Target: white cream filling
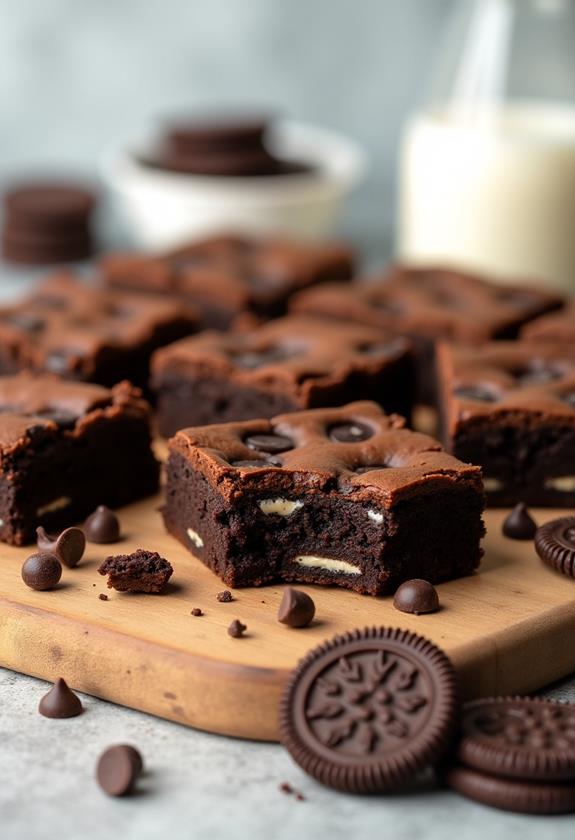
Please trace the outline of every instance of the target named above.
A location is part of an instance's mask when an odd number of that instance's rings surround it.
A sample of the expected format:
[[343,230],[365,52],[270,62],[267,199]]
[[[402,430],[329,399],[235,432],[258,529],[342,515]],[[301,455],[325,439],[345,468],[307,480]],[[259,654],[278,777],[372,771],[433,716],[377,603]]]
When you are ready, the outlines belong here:
[[259,502],[259,506],[262,512],[266,515],[275,514],[285,517],[289,517],[297,510],[303,507],[304,503],[299,500],[291,500],[279,497],[275,498],[265,499]]
[[484,477],[483,482],[484,488],[486,492],[494,492],[498,491],[502,489],[504,485],[499,479],[490,477]]
[[340,572],[353,575],[361,574],[360,568],[348,562],[333,558],[310,555],[300,555],[295,557],[295,562],[302,566],[309,568],[317,568],[329,571]]
[[545,487],[562,492],[571,492],[575,491],[575,475],[567,475],[546,479],[545,482]]
[[36,512],[36,516],[43,516],[43,515],[61,510],[69,506],[72,501],[70,497],[62,496],[38,508]]
[[197,548],[201,548],[204,546],[204,542],[202,538],[196,531],[189,527],[186,532],[190,540]]
[[377,510],[369,509],[368,512],[368,518],[373,522],[378,525],[383,524],[384,518],[383,514]]

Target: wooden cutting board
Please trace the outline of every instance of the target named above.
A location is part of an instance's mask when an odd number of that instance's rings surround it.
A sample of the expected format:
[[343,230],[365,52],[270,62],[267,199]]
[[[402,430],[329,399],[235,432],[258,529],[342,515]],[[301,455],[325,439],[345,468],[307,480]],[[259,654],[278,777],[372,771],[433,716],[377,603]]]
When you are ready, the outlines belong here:
[[[128,507],[120,513],[126,538],[115,547],[90,545],[79,568],[65,571],[58,590],[34,593],[21,582],[20,567],[30,550],[0,546],[0,665],[49,680],[62,676],[76,689],[187,725],[229,735],[268,740],[277,739],[276,711],[281,689],[290,669],[309,648],[341,631],[367,625],[386,625],[412,629],[432,639],[449,654],[458,670],[466,697],[534,690],[575,670],[575,582],[545,567],[536,556],[532,544],[512,541],[500,535],[504,511],[490,511],[487,516],[486,558],[480,574],[439,586],[442,611],[429,616],[409,616],[394,610],[390,598],[372,598],[334,589],[304,587],[316,601],[317,619],[310,628],[294,630],[277,623],[276,615],[283,588],[279,586],[235,591],[233,603],[219,603],[215,596],[225,585],[163,530],[157,498]],[[128,552],[139,546],[159,551],[175,565],[173,581],[165,595],[129,595],[106,590],[105,580],[95,570],[110,550]],[[249,627],[244,639],[229,638],[226,627],[237,617]],[[535,511],[541,523],[561,512]],[[200,606],[205,616],[193,617],[189,611]],[[103,592],[110,594],[107,602],[97,598]]]

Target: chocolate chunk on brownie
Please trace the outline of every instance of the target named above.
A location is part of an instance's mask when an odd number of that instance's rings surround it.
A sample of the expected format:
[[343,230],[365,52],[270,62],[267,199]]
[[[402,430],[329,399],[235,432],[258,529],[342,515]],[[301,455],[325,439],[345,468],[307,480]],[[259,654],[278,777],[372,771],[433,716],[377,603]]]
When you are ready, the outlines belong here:
[[463,272],[438,268],[420,268],[405,266],[392,266],[386,273],[372,280],[350,284],[329,284],[299,294],[291,301],[290,308],[293,312],[349,320],[394,331],[410,337],[416,349],[419,373],[419,397],[426,402],[434,402],[434,378],[433,374],[434,344],[438,338],[470,344],[515,337],[521,326],[531,319],[559,307],[563,300],[554,294],[524,285],[503,286]]
[[124,382],[110,389],[91,384],[66,382],[51,376],[22,373],[12,377],[0,377],[0,540],[17,545],[35,541],[37,527],[42,526],[49,532],[55,532],[83,518],[102,502],[114,508],[154,493],[158,486],[159,466],[151,451],[150,411],[139,390]]
[[575,302],[571,301],[562,310],[544,315],[532,321],[524,326],[521,331],[521,338],[528,340],[570,344],[575,344]]
[[167,530],[231,587],[267,584],[277,581],[333,584],[371,595],[393,592],[402,581],[418,577],[434,583],[472,573],[481,560],[483,495],[480,468],[459,462],[430,437],[405,429],[403,417],[385,415],[374,402],[357,402],[340,408],[316,409],[260,420],[183,429],[170,441],[166,498],[163,514]]
[[517,341],[489,343],[474,349],[440,343],[438,349],[438,371],[442,420],[446,446],[456,457],[482,466],[488,504],[510,507],[520,501],[530,505],[575,507],[575,350],[572,346]]
[[98,569],[99,574],[108,576],[107,587],[124,592],[157,593],[162,591],[173,573],[173,569],[170,563],[156,552],[140,549],[130,554],[108,556]]
[[167,436],[186,426],[271,417],[278,413],[329,405],[340,405],[358,398],[373,399],[390,411],[410,417],[412,395],[412,360],[409,341],[384,331],[355,324],[336,324],[316,319],[288,316],[246,332],[228,334],[208,332],[175,343],[157,352],[152,360],[153,386],[157,395],[160,432]]
[[283,238],[260,238],[229,234],[211,237],[190,243],[172,251],[153,257],[136,254],[111,254],[101,261],[103,278],[111,286],[160,294],[168,292],[200,308],[205,326],[220,329],[226,329],[238,314],[247,311],[265,318],[278,316],[285,313],[289,297],[296,291],[327,281],[350,279],[354,268],[354,255],[350,248],[340,243],[311,244]]
[[61,274],[44,281],[20,302],[0,307],[0,374],[10,374],[24,369],[55,373],[65,378],[97,383],[110,386],[125,378],[142,387],[147,385],[151,352],[159,347],[191,333],[196,329],[199,320],[192,310],[168,299],[151,300],[140,295],[89,287],[69,274]]

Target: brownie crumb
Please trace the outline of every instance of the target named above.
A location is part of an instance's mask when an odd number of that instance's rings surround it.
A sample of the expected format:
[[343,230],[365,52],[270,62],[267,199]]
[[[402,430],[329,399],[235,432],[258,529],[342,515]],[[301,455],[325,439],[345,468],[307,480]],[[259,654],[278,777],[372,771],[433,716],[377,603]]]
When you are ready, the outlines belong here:
[[218,593],[216,597],[219,602],[226,603],[232,602],[234,599],[231,592],[229,590],[225,590]]
[[234,620],[228,627],[228,634],[233,638],[241,638],[244,634],[248,627],[238,620]]
[[98,595],[99,599],[103,601],[107,601],[109,600],[109,596],[107,594],[101,593]]
[[191,615],[197,617],[199,617],[203,615],[203,611],[199,608],[193,608],[191,611]]
[[286,782],[282,782],[278,787],[281,792],[287,795],[293,795],[297,801],[305,801],[306,798],[300,791],[295,789],[290,783]]
[[120,555],[110,556],[100,565],[98,572],[103,575],[108,575],[107,587],[122,591],[145,593],[160,593],[173,573],[172,565],[157,553],[143,549],[139,549],[129,555]]

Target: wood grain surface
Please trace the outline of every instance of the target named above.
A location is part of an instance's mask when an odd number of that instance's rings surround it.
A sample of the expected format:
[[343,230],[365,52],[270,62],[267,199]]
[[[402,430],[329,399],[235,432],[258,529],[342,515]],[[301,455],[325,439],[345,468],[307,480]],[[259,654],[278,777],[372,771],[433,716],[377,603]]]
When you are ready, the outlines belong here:
[[[460,674],[464,694],[469,697],[494,693],[523,692],[538,688],[575,670],[575,582],[545,567],[536,556],[532,544],[512,541],[501,536],[501,523],[506,511],[490,511],[487,516],[486,558],[478,575],[439,586],[442,608],[437,614],[415,617],[394,610],[391,598],[373,598],[321,587],[303,587],[316,600],[316,619],[310,628],[295,630],[279,624],[276,618],[282,586],[236,590],[232,603],[219,603],[215,595],[226,587],[163,530],[157,498],[123,509],[121,517],[125,538],[115,546],[90,545],[79,568],[65,571],[59,589],[47,592],[33,592],[22,583],[19,568],[31,550],[0,546],[0,665],[50,680],[63,675],[73,687],[105,699],[195,727],[229,735],[266,740],[276,740],[276,710],[283,683],[297,660],[320,641],[348,629],[374,624],[410,628],[432,639],[450,655]],[[176,571],[164,595],[130,595],[108,590],[96,567],[110,553],[129,552],[139,546],[156,550],[171,561]],[[244,638],[232,639],[226,627],[237,617],[249,628]],[[550,510],[534,512],[540,522],[561,514]],[[190,615],[194,606],[204,610],[202,618]],[[104,591],[110,596],[107,602],[98,598]]]

